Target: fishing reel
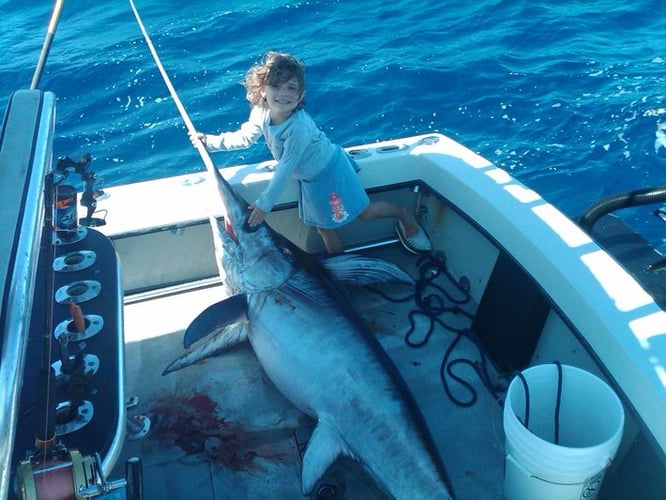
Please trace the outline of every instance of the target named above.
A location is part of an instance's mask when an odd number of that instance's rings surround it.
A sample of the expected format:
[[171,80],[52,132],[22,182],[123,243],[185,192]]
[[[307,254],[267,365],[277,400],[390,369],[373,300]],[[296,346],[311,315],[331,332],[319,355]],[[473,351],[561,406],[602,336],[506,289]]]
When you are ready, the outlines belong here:
[[98,470],[96,459],[90,456],[83,455],[77,450],[67,450],[61,446],[44,453],[37,453],[20,462],[17,473],[17,483],[18,495],[22,500],[68,498],[85,498],[78,493],[81,491],[85,491],[97,482]]
[[18,467],[16,479],[16,493],[21,500],[78,500],[99,497],[117,489],[126,487],[126,498],[137,500],[142,499],[142,481],[141,460],[136,457],[129,458],[126,464],[126,478],[107,482],[102,471],[100,457],[97,452],[94,456],[81,454],[77,449],[68,449],[61,445],[57,445],[45,450],[41,450],[21,461]]

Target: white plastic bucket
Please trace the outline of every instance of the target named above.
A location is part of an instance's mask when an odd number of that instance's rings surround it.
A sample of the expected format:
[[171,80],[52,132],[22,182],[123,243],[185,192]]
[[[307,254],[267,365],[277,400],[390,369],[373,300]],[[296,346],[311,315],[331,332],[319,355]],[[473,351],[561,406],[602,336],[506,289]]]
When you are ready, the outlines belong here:
[[559,444],[555,443],[557,394],[559,377],[557,364],[547,364],[527,368],[522,374],[528,386],[529,404],[529,429],[523,425],[526,409],[526,394],[521,377],[514,378],[508,389],[504,407],[503,422],[506,435],[504,493],[506,500],[538,499],[543,500],[594,499],[597,495],[605,470],[613,459],[621,440],[624,424],[624,410],[618,397],[606,383],[591,373],[571,366],[562,365],[561,392],[559,411]]

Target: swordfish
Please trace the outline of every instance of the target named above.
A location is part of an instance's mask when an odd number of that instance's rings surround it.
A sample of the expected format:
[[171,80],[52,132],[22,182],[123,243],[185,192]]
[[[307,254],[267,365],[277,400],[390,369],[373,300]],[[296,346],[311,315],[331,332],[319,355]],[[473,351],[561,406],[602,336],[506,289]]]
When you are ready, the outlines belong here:
[[254,228],[247,226],[248,207],[216,168],[208,170],[222,203],[223,217],[221,221],[211,212],[210,218],[218,266],[228,298],[207,308],[190,325],[184,335],[185,354],[171,363],[163,374],[183,368],[247,340],[266,374],[280,392],[299,409],[317,421],[307,446],[302,461],[302,491],[308,495],[333,462],[343,454],[357,460],[382,490],[397,499],[451,499],[450,484],[421,414],[398,371],[364,323],[348,304],[339,288],[340,284],[363,284],[385,282],[414,282],[408,273],[387,261],[351,254],[319,258],[307,254],[288,242],[264,223]]

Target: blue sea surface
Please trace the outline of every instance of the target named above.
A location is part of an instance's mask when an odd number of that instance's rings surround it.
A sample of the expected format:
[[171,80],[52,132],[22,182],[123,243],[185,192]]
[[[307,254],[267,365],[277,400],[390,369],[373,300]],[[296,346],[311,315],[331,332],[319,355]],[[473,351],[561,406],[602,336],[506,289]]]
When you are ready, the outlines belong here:
[[[662,2],[489,0],[469,1],[282,1],[136,0],[137,7],[176,89],[197,129],[212,133],[236,128],[247,116],[249,108],[240,83],[245,71],[269,49],[291,52],[307,64],[306,107],[322,129],[338,144],[349,146],[437,131],[450,136],[502,167],[574,218],[599,198],[616,193],[666,184],[666,10]],[[93,167],[107,186],[189,172],[203,168],[144,41],[128,2],[67,0],[39,87],[58,95],[55,154],[77,157],[87,152],[93,156]],[[51,2],[0,1],[1,28],[0,33],[0,108],[4,109],[11,92],[30,85],[52,8]],[[666,247],[666,225],[652,214],[658,205],[625,210],[619,214],[664,251]],[[268,160],[267,148],[261,145],[241,152],[215,154],[219,166]]]

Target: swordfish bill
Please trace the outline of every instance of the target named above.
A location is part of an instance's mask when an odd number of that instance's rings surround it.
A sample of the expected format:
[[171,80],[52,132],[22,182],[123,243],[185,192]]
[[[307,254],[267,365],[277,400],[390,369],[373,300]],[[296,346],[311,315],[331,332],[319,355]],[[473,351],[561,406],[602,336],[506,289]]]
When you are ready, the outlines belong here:
[[338,287],[341,283],[357,285],[384,282],[413,282],[411,277],[400,268],[386,261],[353,254],[318,258],[306,254],[272,231],[265,223],[251,230],[247,227],[248,204],[240,199],[217,169],[208,170],[224,206],[224,221],[210,215],[218,264],[228,298],[207,308],[193,321],[185,332],[184,343],[189,350],[165,369],[165,374],[180,369],[217,354],[245,340],[249,341],[263,369],[279,391],[299,409],[318,421],[302,458],[302,493],[308,494],[338,456],[345,455],[358,461],[383,491],[398,499],[451,499],[449,482],[420,412],[399,373],[370,331],[348,304]]

